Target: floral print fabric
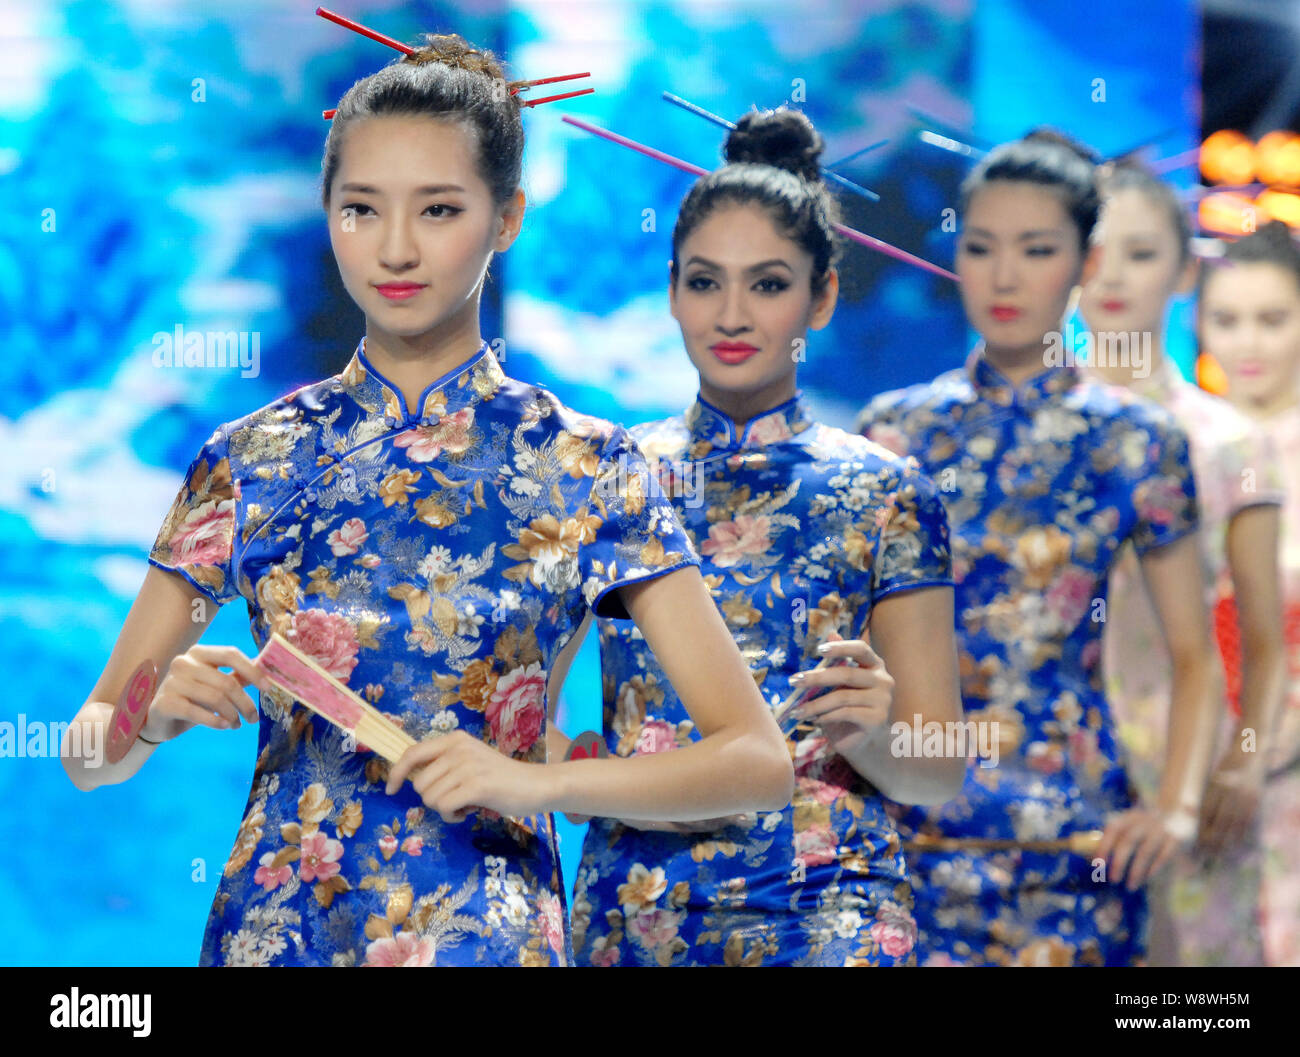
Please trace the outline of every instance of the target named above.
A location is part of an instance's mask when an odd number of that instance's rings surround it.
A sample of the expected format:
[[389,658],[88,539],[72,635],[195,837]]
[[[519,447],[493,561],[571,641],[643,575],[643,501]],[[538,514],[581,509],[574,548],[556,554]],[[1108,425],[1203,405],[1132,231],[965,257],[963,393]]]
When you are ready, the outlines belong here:
[[[791,691],[790,676],[817,664],[819,642],[865,635],[873,605],[897,591],[951,583],[946,519],[934,487],[911,460],[900,460],[868,440],[813,422],[800,395],[750,421],[739,436],[730,418],[700,397],[684,415],[632,429],[701,558],[706,582],[765,699],[776,707]],[[787,719],[783,726],[797,775],[792,804],[709,832],[686,834],[641,831],[606,818],[591,821],[575,886],[573,925],[578,962],[597,966],[766,965],[888,965],[912,963],[915,937],[910,888],[897,834],[879,793],[832,750],[817,727]],[[604,690],[604,732],[610,752],[624,756],[676,750],[699,735],[634,624],[603,618],[598,622]]]
[[[666,501],[641,489],[646,464],[625,430],[566,409],[547,392],[508,378],[486,344],[469,361],[424,389],[414,413],[368,361],[363,340],[343,372],[218,428],[194,460],[150,555],[151,564],[180,573],[216,604],[245,599],[256,649],[278,631],[418,740],[460,728],[518,759],[545,762],[547,671],[590,607],[599,613],[626,617],[616,587],[699,562]],[[245,814],[211,909],[199,959],[202,965],[334,965],[567,964],[572,951],[551,817],[508,819],[483,810],[454,825],[426,808],[409,781],[391,798],[384,790],[389,764],[277,690],[262,694],[258,755]]]
[[[939,487],[951,525],[962,692],[966,719],[997,724],[999,766],[969,766],[962,794],[942,807],[899,809],[902,832],[932,837],[1051,841],[1103,827],[1108,814],[1133,806],[1134,798],[1102,684],[1101,639],[1108,573],[1121,546],[1131,542],[1139,555],[1177,540],[1198,525],[1186,436],[1166,413],[1130,394],[1082,380],[1073,365],[1050,367],[1016,388],[988,361],[981,346],[961,369],[945,372],[929,383],[879,395],[863,410],[858,426],[871,438],[916,460]],[[1145,896],[1099,878],[1096,865],[1062,850],[965,850],[910,853],[923,964],[1128,964],[1141,959]]]

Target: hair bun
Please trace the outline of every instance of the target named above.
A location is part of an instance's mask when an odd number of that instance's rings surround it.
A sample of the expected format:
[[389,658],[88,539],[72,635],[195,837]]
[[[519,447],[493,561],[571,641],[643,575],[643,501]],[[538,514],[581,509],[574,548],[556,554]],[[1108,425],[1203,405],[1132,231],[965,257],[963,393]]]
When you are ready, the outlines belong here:
[[430,34],[423,34],[425,43],[417,47],[400,61],[413,65],[422,65],[435,62],[454,68],[482,74],[495,78],[505,79],[504,71],[492,52],[474,47],[458,34]]
[[1040,126],[1033,129],[1022,138],[1026,142],[1050,144],[1066,149],[1090,165],[1095,166],[1100,165],[1104,159],[1098,153],[1078,140],[1049,126]]
[[766,164],[793,172],[811,182],[821,182],[819,161],[825,146],[824,141],[811,122],[802,112],[783,107],[772,111],[751,111],[743,115],[725,140],[724,157],[728,163],[751,163]]
[[1276,219],[1271,219],[1258,228],[1254,234],[1257,239],[1280,250],[1296,250],[1292,229],[1283,221]]

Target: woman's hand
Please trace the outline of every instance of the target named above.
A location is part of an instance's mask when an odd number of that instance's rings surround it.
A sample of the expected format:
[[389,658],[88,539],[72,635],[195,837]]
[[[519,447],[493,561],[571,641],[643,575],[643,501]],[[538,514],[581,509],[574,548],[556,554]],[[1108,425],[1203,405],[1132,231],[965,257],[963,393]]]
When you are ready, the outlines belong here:
[[625,826],[639,830],[685,834],[715,832],[735,826],[748,830],[756,824],[757,815],[753,812],[704,820],[667,822],[650,820],[620,819],[614,820]]
[[465,731],[454,731],[419,742],[408,748],[390,770],[386,790],[392,796],[408,777],[427,807],[438,812],[446,823],[461,823],[473,809],[486,808],[505,816],[522,817],[550,811],[554,797],[546,766],[513,759]]
[[843,658],[843,663],[798,673],[791,677],[791,683],[801,689],[830,688],[827,692],[802,704],[794,710],[794,715],[816,722],[824,731],[832,748],[843,756],[855,753],[878,734],[880,727],[889,721],[895,684],[880,658],[863,639],[824,642],[818,649],[831,662]]
[[[148,719],[140,732],[147,740],[158,742],[169,740],[198,724],[218,729],[237,729],[240,725],[240,716],[254,724],[260,719],[257,706],[243,688],[250,684],[266,690],[266,681],[251,659],[234,646],[214,646],[196,644],[174,658],[149,707]],[[233,672],[223,672],[222,667],[232,668]]]
[[1199,848],[1209,854],[1219,854],[1247,844],[1255,827],[1265,779],[1265,768],[1261,753],[1248,754],[1232,749],[1220,762],[1212,774],[1203,799],[1197,844]]
[[1189,847],[1196,830],[1196,820],[1189,811],[1165,812],[1136,808],[1111,816],[1106,825],[1102,839],[1095,854],[1107,863],[1107,880],[1115,884],[1123,883],[1127,873],[1127,888],[1134,891],[1158,872],[1179,849]]

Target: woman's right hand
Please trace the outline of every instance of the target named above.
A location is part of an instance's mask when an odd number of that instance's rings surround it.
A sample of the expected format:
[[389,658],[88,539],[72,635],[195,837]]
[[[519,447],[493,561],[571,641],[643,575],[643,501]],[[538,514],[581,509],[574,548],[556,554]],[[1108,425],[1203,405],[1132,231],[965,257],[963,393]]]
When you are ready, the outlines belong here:
[[[235,647],[196,644],[174,658],[150,705],[148,718],[140,733],[144,738],[157,742],[169,740],[198,724],[218,729],[237,729],[241,716],[252,724],[258,722],[258,708],[243,687],[254,684],[265,691],[269,685],[250,659]],[[231,672],[221,671],[222,667],[232,668]]]

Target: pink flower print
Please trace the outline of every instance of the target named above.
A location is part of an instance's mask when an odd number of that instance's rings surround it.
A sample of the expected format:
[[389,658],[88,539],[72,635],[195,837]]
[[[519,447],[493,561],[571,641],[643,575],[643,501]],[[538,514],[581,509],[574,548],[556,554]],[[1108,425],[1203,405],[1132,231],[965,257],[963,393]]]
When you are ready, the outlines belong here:
[[360,518],[353,517],[329,534],[327,541],[335,556],[346,556],[356,554],[369,535],[364,523]]
[[171,539],[172,558],[177,564],[218,565],[232,555],[236,505],[234,500],[211,500],[189,512],[184,521],[176,530]]
[[747,431],[746,446],[761,447],[781,442],[788,439],[794,435],[789,428],[784,416],[780,411],[761,417],[752,423]]
[[396,837],[391,834],[385,834],[378,842],[381,853],[386,861],[390,860],[396,852],[398,848],[398,841]]
[[401,931],[391,938],[381,938],[370,942],[367,947],[366,956],[363,966],[384,967],[424,967],[432,965],[434,961],[436,946],[433,941],[405,931]]
[[258,860],[261,864],[255,872],[254,877],[255,883],[262,885],[268,892],[289,881],[292,876],[292,867],[288,864],[277,867],[272,865],[276,856],[275,852],[267,852]]
[[906,455],[909,450],[909,440],[907,434],[893,426],[881,424],[869,426],[866,436],[874,442],[881,445],[898,455]]
[[658,719],[645,721],[636,741],[635,754],[641,755],[673,750],[678,747],[676,739],[676,728],[668,722]]
[[490,726],[492,737],[500,751],[508,755],[532,746],[540,736],[546,720],[545,699],[546,684],[545,675],[538,661],[525,667],[516,668],[499,678],[485,711],[485,717]]
[[355,630],[347,619],[338,614],[309,607],[293,614],[291,628],[287,637],[294,645],[308,654],[331,675],[346,683],[357,663],[356,656],[359,647]]
[[1088,612],[1093,599],[1095,581],[1092,576],[1077,568],[1068,568],[1059,575],[1047,591],[1045,597],[1048,610],[1066,627],[1075,627]]
[[342,856],[344,850],[342,842],[328,837],[322,832],[318,831],[301,837],[301,858],[299,862],[299,877],[305,883],[328,880],[340,872],[339,860]]
[[838,849],[838,844],[834,834],[829,826],[817,826],[794,833],[795,858],[803,860],[806,866],[824,865],[835,860]]
[[539,897],[540,924],[543,937],[553,952],[563,955],[564,946],[563,917],[559,898],[552,894],[546,894]]
[[466,407],[450,415],[444,416],[433,426],[420,426],[402,433],[393,439],[394,447],[405,448],[409,459],[415,462],[430,462],[445,452],[452,454],[460,454],[467,450],[470,444],[469,433],[474,417],[474,408]]
[[1143,482],[1135,491],[1135,504],[1140,518],[1154,525],[1163,526],[1171,524],[1174,520],[1174,511],[1186,506],[1186,494],[1179,479],[1165,476]]
[[726,567],[738,564],[747,556],[762,554],[771,546],[770,533],[770,518],[762,515],[739,514],[730,521],[716,522],[710,526],[709,538],[700,545],[700,553],[712,557],[716,565]]
[[669,943],[677,936],[681,914],[678,912],[660,908],[652,910],[644,910],[627,919],[626,926],[627,933],[648,949],[658,948]]
[[877,912],[877,920],[871,926],[870,933],[884,954],[895,959],[904,957],[913,950],[917,937],[917,929],[914,919],[901,905],[887,901]]
[[401,850],[406,853],[413,856],[418,856],[422,855],[423,838],[416,835],[409,835],[401,842]]

